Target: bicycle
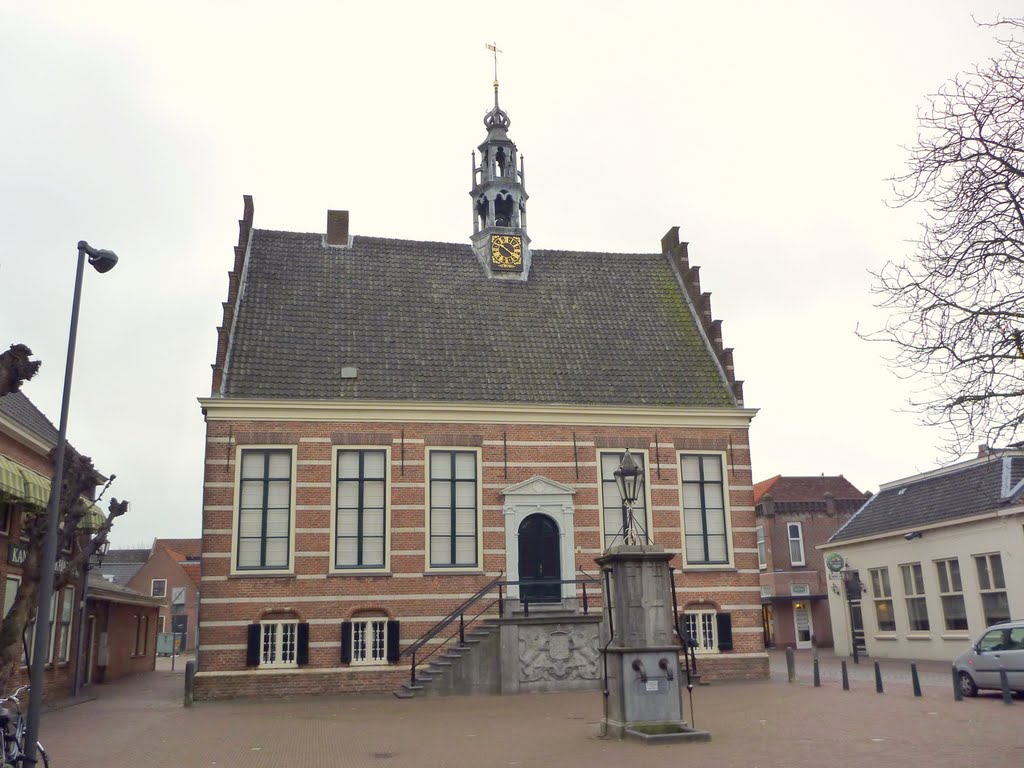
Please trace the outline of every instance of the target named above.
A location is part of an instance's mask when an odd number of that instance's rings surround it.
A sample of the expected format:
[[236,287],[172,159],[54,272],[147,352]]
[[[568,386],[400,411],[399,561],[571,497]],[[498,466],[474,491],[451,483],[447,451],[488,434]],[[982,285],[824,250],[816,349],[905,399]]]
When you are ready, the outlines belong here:
[[[3,760],[2,768],[21,768],[25,765],[24,758],[23,740],[26,728],[26,719],[21,710],[19,696],[29,691],[29,686],[22,686],[9,695],[0,700],[0,756]],[[36,765],[42,764],[45,768],[49,768],[48,756],[41,744],[37,741],[37,748],[39,759]],[[12,709],[6,706],[8,702],[14,703]]]

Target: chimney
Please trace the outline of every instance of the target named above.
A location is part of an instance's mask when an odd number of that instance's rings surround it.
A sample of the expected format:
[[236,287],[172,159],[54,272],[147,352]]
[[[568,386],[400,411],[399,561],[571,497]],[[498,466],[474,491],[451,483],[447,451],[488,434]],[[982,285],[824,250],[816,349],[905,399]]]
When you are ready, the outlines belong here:
[[346,210],[328,210],[327,215],[327,226],[326,241],[327,245],[336,246],[349,246],[349,212]]
[[983,443],[978,445],[978,458],[982,458],[987,456],[991,453],[988,445]]

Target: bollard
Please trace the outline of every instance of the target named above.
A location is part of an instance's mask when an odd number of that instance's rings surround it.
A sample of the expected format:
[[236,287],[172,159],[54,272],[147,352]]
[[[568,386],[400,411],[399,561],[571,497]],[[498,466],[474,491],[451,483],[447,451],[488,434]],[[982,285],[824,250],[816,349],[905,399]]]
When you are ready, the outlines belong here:
[[1004,668],[999,671],[1003,702],[1008,705],[1013,703],[1013,695],[1009,687],[1007,672]]
[[847,663],[844,659],[841,662],[842,688],[845,691],[849,691],[850,687],[847,667]]
[[953,687],[954,701],[963,701],[963,694],[960,685],[959,675],[956,668],[952,666],[952,675]]
[[911,662],[911,670],[913,693],[914,697],[921,697],[922,693],[918,673],[916,662]]
[[821,687],[819,665],[819,660],[816,655],[813,661],[813,683],[814,687]]
[[794,683],[796,679],[795,662],[795,657],[793,648],[786,648],[786,661],[788,681],[790,683]]
[[880,666],[878,661],[874,661],[874,666],[875,682],[876,692],[880,694],[884,692]]
[[196,662],[193,660],[186,662],[185,675],[184,707],[190,707],[193,703],[193,696],[194,680],[196,669]]

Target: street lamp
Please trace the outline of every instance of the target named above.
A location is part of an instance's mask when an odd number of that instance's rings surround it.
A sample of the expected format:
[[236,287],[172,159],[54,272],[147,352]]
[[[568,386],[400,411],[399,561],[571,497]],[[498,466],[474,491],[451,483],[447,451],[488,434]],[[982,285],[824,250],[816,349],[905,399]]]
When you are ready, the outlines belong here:
[[84,669],[82,664],[83,656],[83,649],[87,611],[88,587],[88,575],[91,567],[101,567],[103,561],[109,550],[110,544],[109,540],[104,539],[90,557],[85,559],[82,566],[81,583],[81,595],[75,671],[73,693],[73,697],[77,697],[83,682]]
[[34,632],[27,723],[24,745],[24,765],[35,766],[45,674],[45,660],[49,633],[44,629],[49,625],[57,549],[58,510],[62,488],[69,404],[85,258],[100,273],[106,273],[116,265],[118,258],[112,251],[96,249],[83,240],[78,242],[78,255],[59,428],[54,461],[54,473],[47,510],[45,539],[40,564],[36,626],[45,630]]
[[626,511],[625,527],[623,541],[627,545],[637,545],[641,543],[636,530],[633,512],[633,507],[642,492],[644,480],[644,471],[636,462],[627,448],[621,459],[619,467],[613,473],[617,487]]

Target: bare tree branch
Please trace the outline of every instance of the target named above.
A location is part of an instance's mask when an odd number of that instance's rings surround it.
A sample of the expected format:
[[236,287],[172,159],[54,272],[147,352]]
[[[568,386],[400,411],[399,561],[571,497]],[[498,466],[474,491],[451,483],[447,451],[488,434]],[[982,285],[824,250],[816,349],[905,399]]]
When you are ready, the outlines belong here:
[[912,255],[904,262],[889,262],[874,275],[880,307],[892,310],[885,327],[861,337],[892,344],[889,366],[924,383],[924,390],[910,401],[926,423],[952,427],[951,453],[962,455],[979,439],[992,445],[1022,438],[1024,394],[1024,41],[1024,18],[1001,19],[979,25],[1000,31],[1000,55],[949,81],[934,94],[918,117],[920,129],[916,144],[907,148],[906,170],[893,178],[895,206],[920,205],[926,214]]

